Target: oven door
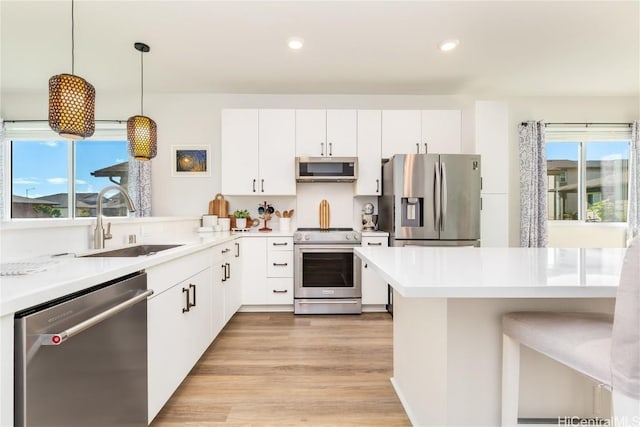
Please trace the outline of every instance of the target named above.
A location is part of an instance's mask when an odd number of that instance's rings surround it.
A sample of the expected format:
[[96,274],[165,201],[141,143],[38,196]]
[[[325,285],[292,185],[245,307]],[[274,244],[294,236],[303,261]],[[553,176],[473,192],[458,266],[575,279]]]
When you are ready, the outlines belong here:
[[353,254],[353,245],[324,245],[303,244],[295,245],[294,298],[361,298],[361,260]]

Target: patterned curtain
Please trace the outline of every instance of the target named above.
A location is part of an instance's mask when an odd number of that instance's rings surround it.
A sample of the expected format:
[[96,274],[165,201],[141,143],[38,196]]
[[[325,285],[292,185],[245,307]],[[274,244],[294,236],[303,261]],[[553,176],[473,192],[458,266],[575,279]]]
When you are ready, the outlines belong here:
[[628,190],[629,191],[628,198],[628,233],[627,238],[629,243],[635,236],[640,235],[640,121],[634,121],[632,124],[632,134],[630,148],[630,156],[628,168],[629,183]]
[[544,121],[529,121],[520,125],[519,130],[520,190],[520,247],[546,247],[547,243],[547,174],[545,144]]
[[136,210],[132,215],[136,217],[146,217],[151,216],[151,161],[138,161],[130,156],[129,162],[128,191],[134,203]]

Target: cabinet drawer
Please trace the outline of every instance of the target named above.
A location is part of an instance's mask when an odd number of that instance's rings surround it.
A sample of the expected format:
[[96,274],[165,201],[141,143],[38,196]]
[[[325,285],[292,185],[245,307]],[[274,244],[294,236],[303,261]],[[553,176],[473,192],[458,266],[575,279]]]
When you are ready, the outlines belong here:
[[218,260],[230,257],[239,255],[239,250],[238,243],[235,239],[224,243],[217,245],[213,248],[215,260]]
[[283,304],[293,304],[293,278],[267,278],[267,292],[265,302],[270,305]]
[[270,251],[274,250],[281,251],[293,251],[293,237],[267,237],[267,250]]
[[267,277],[293,277],[293,251],[269,251],[267,255]]
[[388,237],[363,237],[362,240],[362,247],[387,247],[388,245]]
[[154,294],[151,299],[174,285],[205,269],[211,265],[212,253],[212,249],[208,249],[182,257],[151,267],[147,269],[147,278],[148,288],[154,290]]

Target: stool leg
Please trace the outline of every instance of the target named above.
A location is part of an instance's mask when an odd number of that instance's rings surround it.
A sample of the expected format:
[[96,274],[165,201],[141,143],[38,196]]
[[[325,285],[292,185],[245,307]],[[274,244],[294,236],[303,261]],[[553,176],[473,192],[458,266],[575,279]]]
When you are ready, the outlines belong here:
[[520,357],[520,343],[503,333],[502,382],[502,427],[509,427],[517,425],[518,413],[519,379]]

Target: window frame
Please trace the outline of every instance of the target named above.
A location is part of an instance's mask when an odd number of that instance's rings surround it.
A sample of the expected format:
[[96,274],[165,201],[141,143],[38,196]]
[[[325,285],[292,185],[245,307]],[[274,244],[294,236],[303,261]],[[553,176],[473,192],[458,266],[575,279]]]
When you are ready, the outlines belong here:
[[[614,143],[627,142],[627,159],[630,159],[631,151],[631,129],[629,124],[611,125],[595,125],[591,124],[561,125],[555,126],[547,123],[545,130],[545,154],[547,143],[578,143],[578,207],[578,219],[574,220],[556,219],[547,219],[547,221],[557,224],[590,224],[594,223],[601,224],[625,224],[625,221],[590,221],[586,220],[588,207],[587,179],[587,153],[586,144],[590,142]],[[549,162],[548,157],[544,161]],[[627,180],[629,172],[627,168]]]
[[[50,129],[47,121],[23,121],[3,122],[4,130],[1,141],[4,158],[4,169],[2,179],[2,207],[1,222],[54,220],[58,221],[83,221],[89,219],[95,219],[95,217],[80,217],[76,215],[76,140],[64,139]],[[14,142],[25,141],[60,141],[63,140],[68,141],[67,148],[67,190],[69,211],[68,216],[57,218],[12,218],[13,173],[13,162],[12,147]],[[96,129],[93,136],[79,141],[127,141],[126,128],[126,122],[118,121],[107,121],[96,124]],[[127,149],[128,162],[134,161]]]

